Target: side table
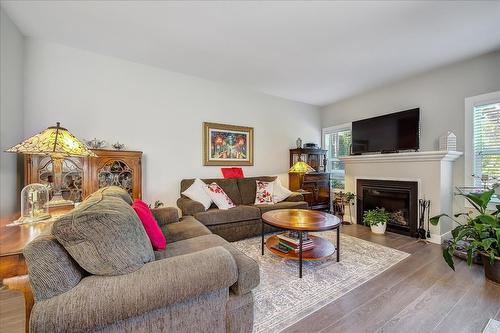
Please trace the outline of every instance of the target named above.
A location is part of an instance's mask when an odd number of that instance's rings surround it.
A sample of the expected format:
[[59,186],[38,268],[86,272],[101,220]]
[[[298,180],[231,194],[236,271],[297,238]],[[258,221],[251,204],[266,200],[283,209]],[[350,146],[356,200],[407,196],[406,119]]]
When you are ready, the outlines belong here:
[[[53,221],[41,221],[35,224],[28,224],[9,226],[7,225],[18,219],[20,214],[18,213],[7,217],[0,219],[0,283],[10,289],[21,291],[23,293],[25,301],[25,331],[29,333],[29,317],[34,303],[31,288],[28,277],[28,270],[22,253],[25,246],[35,238],[40,235],[50,233]],[[55,217],[69,212],[74,207],[70,206],[58,207],[49,209],[50,214]]]

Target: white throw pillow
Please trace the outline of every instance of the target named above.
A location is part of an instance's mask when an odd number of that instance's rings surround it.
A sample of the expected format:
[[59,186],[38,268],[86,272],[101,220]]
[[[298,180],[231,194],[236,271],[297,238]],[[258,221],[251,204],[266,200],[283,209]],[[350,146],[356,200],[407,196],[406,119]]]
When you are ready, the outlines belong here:
[[232,201],[223,190],[217,183],[214,182],[209,185],[207,185],[205,189],[206,193],[210,196],[211,200],[216,204],[219,209],[223,209],[224,210],[235,207],[235,205]]
[[183,192],[180,194],[182,194],[191,199],[200,202],[204,207],[206,211],[210,206],[212,204],[212,200],[210,196],[208,195],[206,190],[207,186],[201,179],[197,178],[196,178],[191,186]]
[[281,182],[278,177],[273,183],[273,201],[276,203],[280,202],[284,200],[290,196],[293,192],[288,189],[281,184]]
[[273,198],[273,182],[268,182],[256,180],[256,195],[255,204],[272,204],[274,203]]

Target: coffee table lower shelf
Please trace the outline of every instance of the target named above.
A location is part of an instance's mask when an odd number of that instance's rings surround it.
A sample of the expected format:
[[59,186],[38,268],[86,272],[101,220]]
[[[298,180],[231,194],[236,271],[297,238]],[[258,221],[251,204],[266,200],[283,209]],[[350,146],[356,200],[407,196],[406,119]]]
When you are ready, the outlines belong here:
[[[307,261],[320,260],[330,256],[334,254],[336,250],[335,245],[331,242],[325,239],[318,236],[310,235],[309,234],[309,238],[313,240],[314,248],[306,251],[303,251],[302,256],[302,260]],[[299,260],[299,253],[294,251],[288,251],[288,254],[275,249],[272,247],[278,245],[279,241],[278,237],[275,234],[266,240],[265,243],[267,249],[278,256],[293,260]]]

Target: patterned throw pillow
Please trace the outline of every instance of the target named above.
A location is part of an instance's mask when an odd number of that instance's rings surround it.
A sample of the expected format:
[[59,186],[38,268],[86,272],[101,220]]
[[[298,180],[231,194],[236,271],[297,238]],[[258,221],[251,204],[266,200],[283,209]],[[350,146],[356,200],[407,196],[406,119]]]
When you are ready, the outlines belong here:
[[219,209],[223,209],[224,210],[235,207],[235,205],[232,201],[227,195],[224,191],[217,183],[213,182],[214,183],[209,184],[205,189],[213,202],[214,202]]
[[256,195],[255,204],[272,204],[274,203],[273,196],[273,182],[268,182],[256,180]]

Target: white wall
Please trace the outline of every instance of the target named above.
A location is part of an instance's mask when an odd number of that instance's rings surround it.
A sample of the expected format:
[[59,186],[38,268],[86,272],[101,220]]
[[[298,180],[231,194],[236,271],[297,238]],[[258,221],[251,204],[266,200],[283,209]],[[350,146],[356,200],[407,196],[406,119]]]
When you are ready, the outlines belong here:
[[[421,151],[438,150],[438,137],[449,130],[457,134],[457,150],[464,151],[465,112],[464,107],[465,98],[494,91],[500,90],[500,51],[495,52],[444,67],[385,86],[370,91],[321,108],[321,117],[322,127],[328,127],[388,113],[400,111],[420,106],[421,126]],[[464,184],[464,156],[454,163],[454,170],[453,181],[455,185]]]
[[18,157],[14,154],[3,151],[18,143],[23,139],[23,68],[24,38],[18,29],[1,8],[0,10],[0,146],[0,216],[4,216],[12,214],[18,209],[19,205],[20,189],[22,185],[22,172],[18,172]]
[[31,135],[58,121],[78,137],[89,139],[96,137],[112,143],[118,141],[126,144],[129,149],[144,151],[143,176],[143,195],[146,201],[161,200],[172,206],[179,196],[179,183],[182,178],[201,177],[220,177],[220,167],[202,167],[202,122],[207,121],[254,127],[254,167],[243,167],[246,175],[280,175],[287,181],[286,173],[288,169],[288,149],[294,147],[296,138],[300,136],[304,142],[320,142],[320,115],[316,107],[270,96],[239,87],[234,87],[119,59],[28,38],[26,45],[25,124],[25,136]]

